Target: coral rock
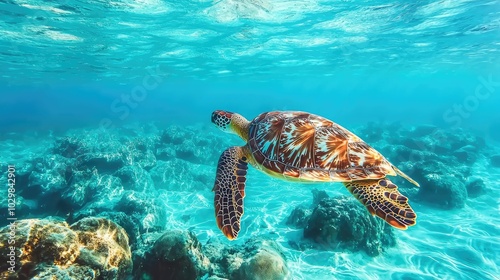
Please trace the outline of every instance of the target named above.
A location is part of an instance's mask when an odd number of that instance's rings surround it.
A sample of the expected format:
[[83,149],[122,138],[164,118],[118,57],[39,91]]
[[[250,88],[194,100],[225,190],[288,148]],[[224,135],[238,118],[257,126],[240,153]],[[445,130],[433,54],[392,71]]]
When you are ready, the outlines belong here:
[[158,161],[156,166],[151,169],[150,174],[155,186],[160,189],[184,191],[206,190],[207,184],[213,184],[213,177],[212,170],[205,168],[201,165],[187,162],[178,158],[167,161]]
[[483,180],[478,178],[474,178],[466,185],[467,191],[467,193],[469,197],[474,198],[479,196],[487,192],[487,189],[485,184]]
[[85,154],[78,158],[77,168],[81,170],[84,169],[89,169],[91,170],[96,169],[100,172],[104,173],[108,173],[113,172],[119,169],[125,165],[121,156],[122,155],[118,153],[114,154],[108,153],[98,153],[94,154]]
[[132,267],[131,254],[128,237],[124,229],[113,222],[103,218],[85,218],[70,226],[77,233],[80,245],[80,255],[78,263],[84,263],[101,273],[98,274],[105,279],[124,279],[131,271]]
[[500,168],[500,155],[494,155],[490,157],[490,159],[491,165],[495,167]]
[[421,186],[418,190],[418,194],[414,198],[429,205],[444,209],[451,209],[460,208],[464,206],[467,199],[467,189],[465,185],[466,178],[470,175],[471,171],[470,167],[466,165],[456,163],[452,166],[446,164],[439,160],[419,161],[410,174]]
[[459,162],[471,164],[475,162],[476,161],[478,157],[478,153],[477,152],[476,147],[475,147],[471,145],[466,145],[457,150],[453,152],[453,154],[459,161]]
[[[128,243],[128,238],[123,229],[109,220],[98,218],[86,218],[69,227],[66,222],[46,219],[42,220],[32,219],[15,221],[15,237],[11,238],[12,227],[7,226],[0,229],[0,251],[5,252],[12,250],[16,256],[14,271],[9,271],[10,256],[6,254],[0,255],[0,262],[1,276],[23,279],[47,279],[55,276],[59,279],[125,279],[130,273],[132,266],[130,249]],[[9,240],[14,240],[14,244]]]
[[157,240],[151,249],[146,255],[144,266],[146,274],[153,279],[174,279],[178,280],[187,279],[197,279],[204,275],[207,271],[210,263],[202,252],[200,244],[196,237],[193,233],[186,231],[173,230],[165,233]]
[[142,191],[147,190],[153,187],[153,182],[150,175],[145,170],[138,166],[125,166],[114,173],[114,176],[120,178],[123,186],[127,190],[131,189],[133,190]]
[[285,259],[283,255],[278,248],[278,245],[272,240],[254,239],[249,241],[245,247],[245,251],[243,261],[238,269],[232,273],[233,277],[230,279],[253,280],[280,280],[287,279],[289,272]]
[[330,250],[339,248],[354,251],[364,251],[371,256],[375,256],[382,252],[388,247],[394,246],[396,241],[391,226],[380,219],[374,217],[358,202],[354,198],[348,197],[323,199],[313,211],[308,222],[307,226],[304,230],[304,237],[313,240],[316,248]]
[[461,208],[464,206],[467,199],[467,190],[465,185],[462,181],[451,175],[442,175],[434,173],[425,175],[425,180],[420,181],[421,187],[419,188],[418,197],[420,201],[426,202],[440,208],[449,209]]
[[287,225],[296,227],[300,228],[304,228],[307,224],[307,222],[312,211],[308,208],[304,206],[299,206],[294,209],[288,218],[286,222]]
[[422,125],[415,127],[410,133],[412,136],[417,137],[424,137],[432,134],[439,129],[435,126],[431,125]]
[[71,137],[64,137],[66,138],[61,138],[56,140],[53,149],[53,153],[56,154],[62,155],[63,157],[70,158],[74,158],[86,152],[85,144],[78,139]]

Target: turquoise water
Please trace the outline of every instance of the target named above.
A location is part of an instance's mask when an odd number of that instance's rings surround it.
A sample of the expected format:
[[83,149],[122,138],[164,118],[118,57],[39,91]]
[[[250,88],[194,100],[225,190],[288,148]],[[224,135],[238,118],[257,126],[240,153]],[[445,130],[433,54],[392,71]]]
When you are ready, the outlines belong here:
[[[500,157],[500,114],[500,1],[417,1],[413,2],[367,1],[274,0],[170,1],[151,0],[71,1],[0,0],[0,180],[7,180],[7,164],[17,166],[18,219],[58,217],[72,223],[81,218],[106,213],[125,212],[139,228],[133,231],[116,221],[127,229],[134,255],[142,255],[164,230],[190,229],[203,245],[216,239],[224,246],[240,247],[255,236],[277,241],[288,265],[290,279],[497,279],[500,274],[500,195]],[[357,134],[421,184],[421,189],[454,186],[443,198],[461,199],[457,207],[442,207],[403,180],[396,181],[402,193],[408,196],[418,216],[417,225],[405,231],[394,230],[396,244],[373,258],[362,251],[290,245],[303,243],[303,229],[285,223],[295,207],[313,203],[312,189],[325,190],[331,198],[349,194],[340,183],[310,185],[286,182],[271,178],[250,167],[246,185],[245,213],[239,238],[231,242],[225,239],[213,219],[213,185],[218,157],[227,147],[245,144],[240,138],[222,133],[210,123],[211,112],[218,109],[240,113],[250,120],[263,112],[279,110],[302,110],[329,118]],[[81,157],[119,159],[119,166],[81,162]],[[475,180],[480,180],[485,191],[476,197],[468,187]],[[76,155],[64,153],[64,138],[75,145]],[[124,200],[140,205],[133,212],[119,203]],[[137,279],[137,260],[130,275]],[[205,278],[223,274],[207,272]],[[8,224],[2,215],[1,226]],[[6,193],[0,200],[5,204]]]

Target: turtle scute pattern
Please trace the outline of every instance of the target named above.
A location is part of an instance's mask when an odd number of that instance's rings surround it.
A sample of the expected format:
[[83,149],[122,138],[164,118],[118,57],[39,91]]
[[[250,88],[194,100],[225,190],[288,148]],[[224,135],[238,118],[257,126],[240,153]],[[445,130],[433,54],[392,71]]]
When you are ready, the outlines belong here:
[[395,175],[392,165],[379,153],[355,135],[339,125],[325,118],[312,114],[300,112],[271,112],[262,114],[253,120],[250,126],[249,137],[249,145],[255,160],[265,168],[288,177],[316,181],[348,181],[364,179],[379,179],[388,175]]

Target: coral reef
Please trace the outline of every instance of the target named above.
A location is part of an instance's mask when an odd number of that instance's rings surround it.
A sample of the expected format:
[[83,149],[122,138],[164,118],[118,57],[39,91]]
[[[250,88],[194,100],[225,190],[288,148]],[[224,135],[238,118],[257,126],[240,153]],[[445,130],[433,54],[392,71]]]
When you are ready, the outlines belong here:
[[329,198],[329,195],[323,190],[313,189],[311,190],[313,197],[313,201],[311,206],[304,205],[300,205],[294,208],[291,213],[288,217],[286,223],[288,225],[297,228],[304,228],[306,227],[313,209],[324,199]]
[[123,167],[116,171],[113,175],[115,177],[120,178],[122,186],[123,186],[124,190],[146,191],[154,188],[154,184],[149,173],[144,169],[137,165],[127,166]]
[[281,280],[286,279],[289,274],[289,270],[286,264],[285,258],[278,248],[277,244],[272,241],[263,239],[253,239],[246,244],[242,262],[240,267],[232,272],[230,279],[255,280]]
[[[130,274],[132,267],[131,254],[128,242],[128,237],[123,229],[112,221],[100,218],[85,218],[70,226],[66,222],[47,219],[32,219],[15,221],[15,236],[11,235],[13,228],[8,226],[0,229],[0,248],[2,252],[12,251],[15,255],[14,265],[9,264],[10,256],[4,253],[0,256],[2,276],[17,279],[44,279],[48,276],[56,276],[60,279],[125,279]],[[11,271],[8,267],[14,267]]]
[[[476,197],[486,192],[487,188],[479,183],[467,183],[467,179],[472,175],[472,166],[479,160],[484,157],[488,148],[484,139],[459,128],[443,129],[429,125],[423,125],[407,129],[398,125],[382,125],[384,131],[391,131],[390,135],[378,138],[378,142],[370,143],[385,155],[389,160],[422,185],[418,190],[414,189],[405,189],[406,183],[400,184],[403,191],[407,193],[410,199],[421,202],[434,207],[444,209],[454,209],[464,207],[468,197]],[[360,129],[360,137],[373,135],[372,127],[366,126]]]
[[396,241],[392,228],[383,221],[369,214],[367,210],[358,202],[354,198],[348,197],[340,197],[336,198],[326,198],[320,201],[311,214],[304,229],[304,237],[313,241],[313,247],[324,250],[338,250],[363,251],[371,256],[375,256],[381,253],[387,248],[395,245]]
[[467,189],[465,183],[465,177],[458,169],[452,170],[447,166],[437,161],[429,161],[425,164],[421,164],[414,168],[414,179],[418,181],[421,185],[418,193],[415,198],[420,201],[439,208],[450,209],[460,208],[464,206],[467,199]]
[[387,224],[382,220],[371,215],[363,205],[350,196],[346,197],[342,196],[334,198],[330,198],[325,191],[321,191],[312,189],[313,201],[311,206],[300,205],[293,209],[286,222],[289,225],[298,228],[303,228],[303,240],[290,240],[288,245],[298,250],[303,250],[309,248],[313,248],[321,250],[346,250],[354,252],[359,251],[363,251],[372,256],[377,256],[388,248],[396,245],[396,239],[392,227]]
[[278,244],[274,241],[263,238],[254,238],[249,240],[242,246],[224,245],[217,240],[213,240],[202,246],[194,234],[190,231],[176,230],[170,230],[161,235],[144,254],[137,257],[137,269],[134,274],[137,279],[198,279],[207,277],[211,279],[274,280],[287,279],[289,272],[285,258]]
[[490,157],[490,161],[492,166],[498,168],[500,168],[500,155],[494,155]]
[[207,257],[203,254],[201,246],[196,237],[193,233],[188,231],[173,230],[166,232],[159,238],[145,255],[144,265],[144,272],[152,279],[177,279],[181,280],[186,279],[197,279],[207,273],[210,263]]
[[[15,241],[18,246],[15,253],[23,263],[12,277],[42,279],[54,276],[58,279],[125,279],[131,275],[133,258],[134,264],[134,277],[159,279],[164,275],[171,275],[171,279],[284,279],[290,274],[281,247],[274,241],[262,238],[250,239],[240,246],[225,245],[203,232],[199,240],[212,238],[203,246],[192,231],[169,230],[186,226],[189,220],[196,220],[190,212],[184,216],[176,214],[174,209],[165,206],[166,201],[179,192],[196,198],[206,213],[212,213],[211,199],[215,167],[219,155],[228,145],[227,136],[207,126],[184,127],[172,125],[162,130],[144,126],[106,130],[75,131],[57,138],[49,150],[26,157],[16,170],[16,201],[18,234]],[[401,192],[415,202],[442,209],[456,209],[464,206],[469,198],[477,198],[489,191],[491,182],[473,171],[476,166],[484,162],[492,168],[500,167],[500,155],[481,138],[461,129],[444,129],[428,125],[406,128],[398,124],[371,123],[354,131],[402,170],[420,183],[421,187],[417,188],[397,178]],[[313,205],[300,205],[291,211],[284,223],[293,228],[304,228],[303,237],[288,241],[293,248],[301,250],[309,248],[324,250],[360,251],[374,257],[396,243],[392,229],[381,220],[371,216],[361,204],[351,197],[329,198],[324,191],[313,190]],[[8,227],[0,229],[0,249],[5,249],[8,231]],[[53,215],[66,221],[32,218]],[[8,259],[2,254],[0,267],[4,272]],[[5,213],[0,213],[1,223],[5,223]],[[4,196],[0,201],[6,205]]]
[[158,161],[156,166],[152,168],[150,172],[152,180],[157,188],[168,190],[186,191],[187,190],[205,190],[208,186],[212,184],[213,176],[212,172],[206,168],[201,168],[203,165],[192,163],[188,163],[183,160],[174,158],[168,161]]
[[483,180],[479,178],[471,177],[466,186],[468,197],[475,198],[479,196],[488,192],[488,190]]
[[131,254],[128,236],[123,228],[112,221],[102,218],[85,218],[71,225],[72,230],[77,233],[78,237],[80,254],[78,258],[77,262],[81,264],[86,264],[94,270],[99,277],[106,279],[125,279],[130,272],[132,267]]
[[280,247],[275,241],[260,237],[249,239],[242,247],[224,246],[216,241],[212,241],[204,246],[204,252],[213,264],[212,269],[212,274],[216,276],[231,279],[254,280],[260,280],[269,279],[276,280],[287,279],[290,273],[286,263],[286,259]]
[[309,207],[302,205],[299,206],[293,209],[286,222],[287,225],[299,228],[303,228],[306,226],[312,211]]

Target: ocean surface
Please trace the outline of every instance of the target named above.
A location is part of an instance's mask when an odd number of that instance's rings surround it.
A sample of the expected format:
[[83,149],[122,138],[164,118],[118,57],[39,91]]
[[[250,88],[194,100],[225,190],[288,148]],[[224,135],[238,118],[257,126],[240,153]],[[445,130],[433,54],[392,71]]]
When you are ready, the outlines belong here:
[[[230,253],[257,238],[274,242],[287,270],[275,279],[500,279],[500,76],[500,1],[445,1],[222,0],[218,1],[103,0],[0,0],[0,203],[0,227],[9,225],[9,176],[15,176],[16,223],[24,220],[65,221],[69,226],[87,217],[103,217],[123,227],[129,239],[131,265],[118,274],[103,274],[104,268],[90,265],[92,273],[61,277],[75,259],[63,265],[50,259],[30,260],[39,270],[21,269],[31,251],[19,245],[15,273],[0,265],[0,275],[14,279],[47,279],[55,271],[38,274],[41,268],[58,266],[57,279],[269,279],[259,268],[244,275],[207,250],[215,244]],[[226,240],[214,221],[213,188],[219,155],[228,147],[245,145],[244,141],[215,127],[209,120],[214,109],[239,113],[250,120],[267,111],[305,111],[328,118],[358,135],[421,185],[420,190],[403,180],[394,179],[418,215],[417,224],[404,231],[393,229],[394,244],[381,247],[377,254],[370,254],[341,238],[323,246],[304,236],[305,227],[287,223],[295,208],[306,207],[309,214],[323,204],[314,201],[312,190],[323,191],[332,199],[351,195],[341,183],[301,184],[271,178],[251,166],[248,171],[240,236],[234,241]],[[210,260],[211,268],[198,270],[196,276],[154,273],[144,265],[156,240],[165,232],[175,230],[191,231]],[[6,256],[5,238],[0,230],[1,255]],[[383,234],[376,228],[365,230],[380,239]],[[346,224],[356,224],[356,218]]]

